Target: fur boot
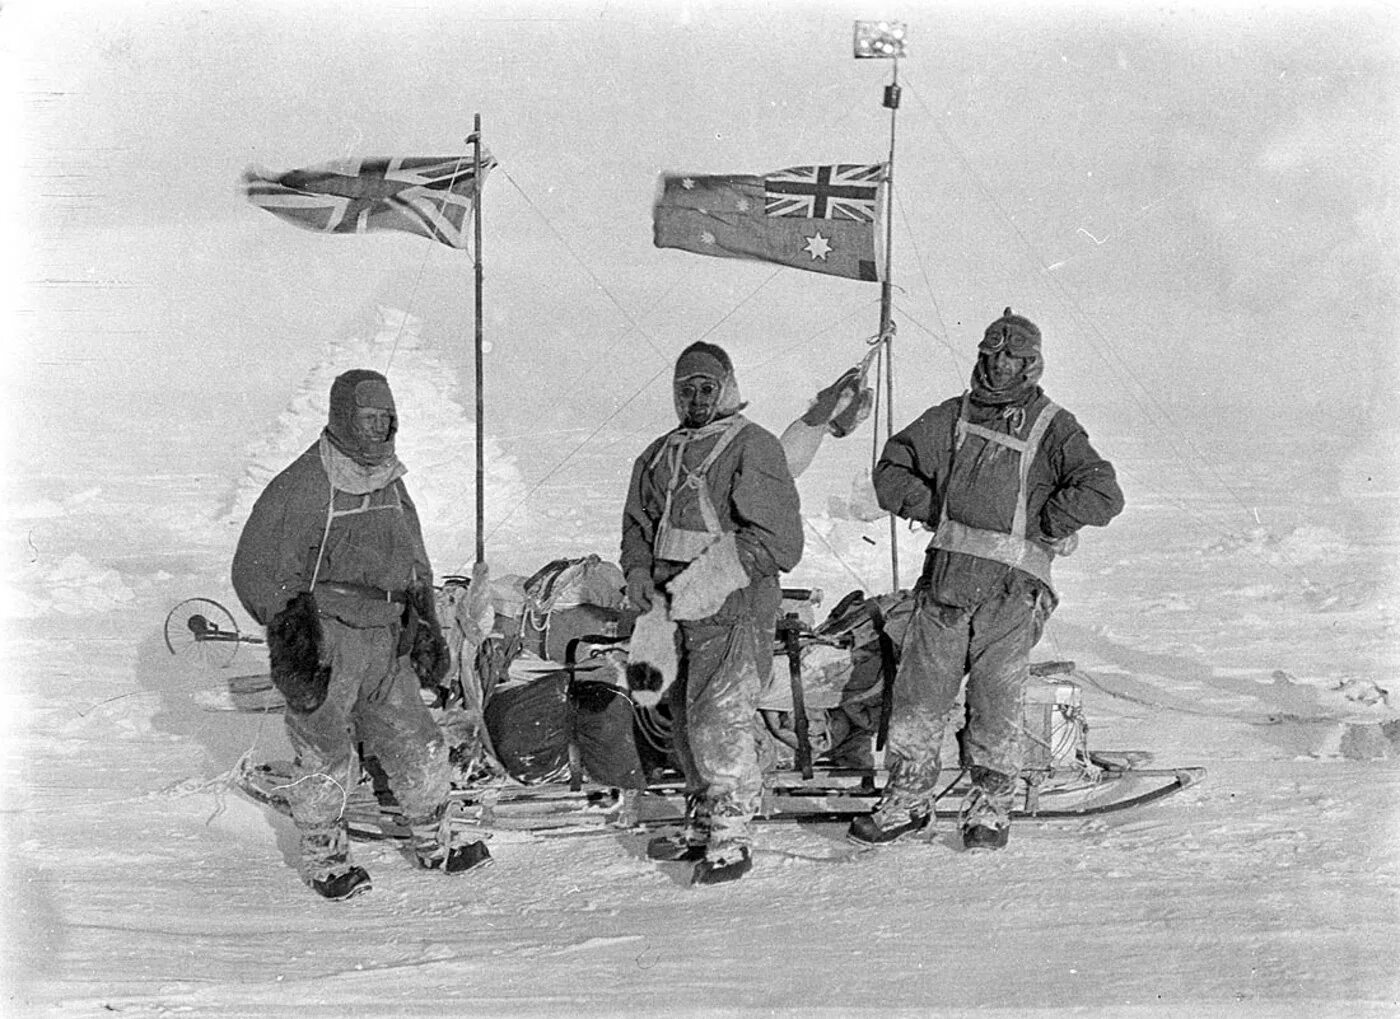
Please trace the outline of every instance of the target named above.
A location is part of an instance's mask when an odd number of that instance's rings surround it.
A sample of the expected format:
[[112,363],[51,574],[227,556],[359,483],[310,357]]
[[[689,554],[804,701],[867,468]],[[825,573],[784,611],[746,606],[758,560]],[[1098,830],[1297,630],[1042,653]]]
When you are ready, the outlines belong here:
[[695,620],[707,618],[719,611],[729,594],[748,585],[750,579],[739,558],[733,532],[726,532],[670,582],[667,587],[670,600],[670,615],[673,620]]
[[675,626],[668,614],[662,599],[658,597],[649,611],[638,618],[629,643],[629,658],[627,668],[627,679],[633,701],[642,707],[653,708],[659,703],[676,678],[678,667]]
[[285,699],[290,710],[305,714],[313,712],[325,701],[332,669],[320,661],[323,633],[314,598],[308,591],[295,596],[272,620],[267,629],[267,638],[272,682]]

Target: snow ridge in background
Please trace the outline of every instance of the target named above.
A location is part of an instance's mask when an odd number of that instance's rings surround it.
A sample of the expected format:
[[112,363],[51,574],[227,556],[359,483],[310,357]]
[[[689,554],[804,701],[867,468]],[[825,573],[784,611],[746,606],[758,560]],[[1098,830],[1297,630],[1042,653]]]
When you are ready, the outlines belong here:
[[[421,320],[398,309],[380,307],[378,330],[372,338],[352,338],[327,344],[320,362],[310,370],[267,434],[248,450],[248,465],[238,482],[228,522],[241,526],[266,484],[316,440],[328,419],[330,385],[339,374],[354,368],[369,368],[384,373],[393,392],[400,423],[395,450],[409,471],[404,481],[417,507],[431,561],[438,576],[467,570],[475,555],[475,425],[458,396],[461,388],[456,367],[444,359],[421,336]],[[488,438],[484,445],[486,530],[489,535],[499,528],[513,535],[529,528],[529,509],[520,509],[527,491],[515,459],[503,453],[498,443]]]

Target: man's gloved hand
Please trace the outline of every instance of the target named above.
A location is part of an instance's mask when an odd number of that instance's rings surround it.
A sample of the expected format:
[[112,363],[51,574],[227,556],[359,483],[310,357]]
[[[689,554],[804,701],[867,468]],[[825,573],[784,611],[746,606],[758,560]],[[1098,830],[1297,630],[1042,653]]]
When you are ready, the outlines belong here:
[[627,575],[626,597],[640,611],[644,613],[651,609],[657,594],[656,588],[648,570],[639,568],[632,571]]
[[834,383],[820,391],[811,405],[801,418],[803,423],[813,427],[830,423],[833,417],[849,405],[859,389],[860,369],[858,366],[847,370]]
[[874,393],[870,387],[855,390],[852,400],[834,415],[828,424],[828,429],[835,438],[842,438],[854,431],[856,427],[869,417],[873,407]]
[[406,590],[407,599],[400,642],[408,644],[406,648],[400,648],[400,654],[408,654],[422,689],[434,689],[446,677],[452,665],[450,648],[440,625],[436,609],[436,591],[430,583],[413,583]]
[[322,663],[321,654],[324,637],[314,597],[310,592],[302,592],[293,597],[269,622],[267,632],[271,679],[277,690],[283,694],[289,710],[307,715],[320,707],[327,695],[331,673],[331,665]]
[[1078,537],[1077,531],[1058,539],[1049,540],[1049,547],[1054,554],[1059,557],[1069,556],[1077,549]]

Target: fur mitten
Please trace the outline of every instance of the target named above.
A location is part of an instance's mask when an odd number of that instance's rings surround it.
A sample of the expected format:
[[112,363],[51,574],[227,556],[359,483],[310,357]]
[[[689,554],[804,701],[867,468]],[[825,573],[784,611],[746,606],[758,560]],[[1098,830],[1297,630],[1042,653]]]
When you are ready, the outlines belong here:
[[425,583],[412,584],[407,590],[404,626],[409,635],[407,652],[421,687],[434,690],[451,670],[451,654],[448,643],[443,634],[438,618],[433,587]]
[[875,395],[871,388],[865,387],[857,390],[848,404],[831,418],[828,427],[832,435],[838,438],[845,437],[855,430],[871,413]]
[[823,427],[838,439],[848,435],[869,416],[873,407],[874,394],[872,389],[865,385],[865,373],[859,365],[846,371],[831,385],[819,392],[811,405],[799,420],[809,427]]
[[629,643],[629,654],[627,668],[627,680],[634,702],[643,707],[652,708],[658,704],[674,681],[678,670],[678,659],[676,649],[675,626],[668,615],[663,601],[658,598],[651,609],[637,619]]
[[826,426],[838,412],[848,405],[855,393],[860,388],[861,374],[860,366],[856,366],[846,371],[832,384],[819,392],[801,419],[803,423],[812,426]]
[[739,558],[734,532],[726,532],[667,585],[670,601],[670,617],[674,620],[695,620],[707,618],[719,611],[729,594],[748,585],[750,579]]
[[325,701],[332,669],[320,661],[323,633],[314,598],[309,592],[302,592],[294,597],[271,621],[266,630],[272,682],[285,699],[290,710],[305,714],[313,712]]

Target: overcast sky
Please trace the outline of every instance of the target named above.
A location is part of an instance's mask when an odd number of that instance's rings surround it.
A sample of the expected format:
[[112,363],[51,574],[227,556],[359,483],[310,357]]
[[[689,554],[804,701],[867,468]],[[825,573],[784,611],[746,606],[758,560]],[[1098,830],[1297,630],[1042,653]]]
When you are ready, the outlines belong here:
[[879,103],[892,63],[852,59],[853,20],[889,16],[909,23],[897,133],[895,238],[897,419],[962,389],[980,330],[1009,303],[1046,332],[1047,390],[1070,407],[1103,405],[1108,428],[1191,421],[1239,406],[1316,414],[1327,428],[1383,428],[1396,411],[1397,269],[1395,177],[1400,76],[1400,20],[1391,4],[911,4],[727,2],[80,3],[5,2],[0,18],[7,137],[19,137],[21,158],[6,161],[8,253],[9,381],[30,433],[90,429],[159,398],[230,456],[284,404],[329,339],[370,332],[377,304],[408,308],[470,364],[472,267],[466,254],[402,234],[331,238],[299,231],[248,205],[237,184],[249,164],[280,171],[339,156],[460,153],[476,113],[499,164],[484,195],[488,379],[502,431],[604,421],[653,432],[667,404],[664,371],[680,347],[701,336],[730,348],[758,419],[781,426],[819,385],[859,358],[878,321],[878,286],[652,247],[650,209],[659,173],[756,173],[808,162],[879,162],[889,151],[889,116]]

